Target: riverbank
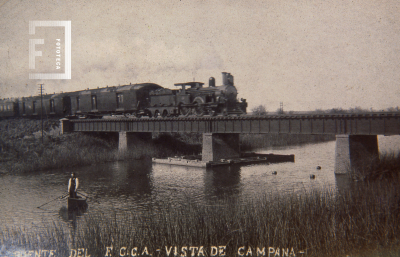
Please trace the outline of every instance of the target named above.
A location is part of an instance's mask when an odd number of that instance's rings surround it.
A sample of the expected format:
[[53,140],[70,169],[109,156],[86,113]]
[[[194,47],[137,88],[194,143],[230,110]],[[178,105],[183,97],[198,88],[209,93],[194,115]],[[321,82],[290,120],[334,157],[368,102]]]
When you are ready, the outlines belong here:
[[50,249],[56,250],[58,256],[69,256],[70,249],[84,248],[92,256],[130,256],[132,250],[140,256],[145,256],[146,251],[150,254],[157,255],[157,249],[161,250],[162,256],[174,256],[175,246],[178,254],[198,256],[202,245],[205,256],[210,256],[214,246],[222,251],[228,256],[258,256],[257,251],[261,251],[261,256],[295,256],[291,252],[301,256],[400,256],[400,246],[399,184],[387,182],[380,183],[355,183],[349,191],[336,193],[329,191],[286,195],[270,194],[246,203],[238,204],[232,198],[220,201],[215,205],[203,205],[192,203],[189,198],[187,203],[172,207],[167,203],[161,203],[141,213],[128,211],[121,215],[89,214],[74,228],[66,228],[60,223],[46,222],[42,230],[29,231],[23,228],[8,227],[1,230],[0,235],[3,251]]
[[17,173],[77,166],[90,165],[92,164],[130,158],[135,159],[157,157],[161,158],[169,156],[191,154],[198,152],[201,146],[194,144],[188,144],[168,135],[159,135],[151,143],[138,141],[126,152],[122,154],[118,152],[118,133],[104,133],[94,134],[76,133],[60,135],[59,123],[58,120],[44,120],[44,135],[42,143],[41,120],[18,119],[0,120],[0,173],[9,173],[13,174]]

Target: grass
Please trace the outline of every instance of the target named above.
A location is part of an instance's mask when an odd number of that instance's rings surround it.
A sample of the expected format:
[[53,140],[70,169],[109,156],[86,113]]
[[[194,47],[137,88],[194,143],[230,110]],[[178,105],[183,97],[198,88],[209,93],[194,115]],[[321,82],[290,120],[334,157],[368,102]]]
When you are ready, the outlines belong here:
[[[248,256],[256,256],[256,250],[265,247],[266,256],[276,256],[267,254],[270,246],[276,251],[279,246],[280,256],[284,256],[281,250],[293,248],[297,256],[400,256],[399,183],[357,183],[350,191],[336,193],[332,191],[314,192],[298,195],[294,194],[287,196],[275,194],[264,196],[258,199],[239,204],[235,199],[227,199],[215,205],[202,205],[189,201],[179,206],[172,206],[167,203],[163,203],[153,206],[145,213],[128,212],[111,215],[87,215],[75,230],[71,230],[72,237],[67,236],[70,232],[60,224],[45,224],[46,229],[41,232],[10,228],[0,231],[0,241],[9,248],[21,247],[25,249],[50,248],[65,253],[70,248],[87,248],[91,256],[105,256],[107,246],[113,246],[112,256],[119,256],[121,247],[126,247],[129,253],[134,246],[141,252],[147,247],[148,252],[155,254],[156,248],[165,252],[165,247],[177,246],[178,255],[184,246],[204,246],[205,256],[210,256],[211,246],[226,246],[226,256],[238,256],[238,248],[244,247],[242,253],[247,253],[250,247],[253,254]],[[304,250],[305,254],[299,252]]]
[[1,120],[0,125],[0,172],[7,172],[14,173],[58,168],[70,166],[85,165],[104,160],[112,159],[112,149],[114,149],[116,144],[99,138],[83,134],[79,134],[59,135],[58,125],[57,121],[51,120],[44,121],[45,136],[42,144],[40,131],[41,123],[39,120],[16,119],[14,120]]
[[46,120],[44,123],[45,134],[43,144],[41,140],[41,124],[40,120],[16,119],[13,120],[4,120],[0,121],[0,173],[17,173],[76,166],[90,165],[96,163],[118,160],[128,158],[141,159],[139,158],[162,157],[189,154],[193,154],[201,149],[200,145],[184,143],[174,136],[161,134],[152,142],[136,141],[127,152],[121,154],[118,150],[118,133],[102,133],[94,134],[76,133],[60,135],[57,120]]

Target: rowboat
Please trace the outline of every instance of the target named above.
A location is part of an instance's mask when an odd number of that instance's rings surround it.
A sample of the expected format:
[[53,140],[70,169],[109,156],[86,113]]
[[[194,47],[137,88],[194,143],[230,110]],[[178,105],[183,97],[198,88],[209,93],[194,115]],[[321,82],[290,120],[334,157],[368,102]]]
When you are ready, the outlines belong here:
[[86,201],[87,198],[80,197],[76,198],[74,198],[68,197],[68,209],[69,211],[74,210],[85,210],[88,206],[87,202]]

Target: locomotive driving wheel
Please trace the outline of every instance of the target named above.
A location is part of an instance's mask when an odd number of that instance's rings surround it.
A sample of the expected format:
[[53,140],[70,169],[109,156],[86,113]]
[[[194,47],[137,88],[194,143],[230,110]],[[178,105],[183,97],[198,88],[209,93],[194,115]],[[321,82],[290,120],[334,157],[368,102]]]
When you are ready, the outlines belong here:
[[152,118],[152,114],[150,110],[146,109],[145,111],[145,115],[146,115],[150,118]]
[[198,97],[197,96],[194,100],[193,105],[194,103],[194,111],[197,116],[203,116],[205,111],[204,107],[201,105],[205,102],[204,101],[202,98]]
[[204,108],[198,103],[197,102],[194,108],[195,114],[198,116],[203,116],[204,114]]
[[191,109],[185,106],[180,105],[179,107],[180,113],[181,114],[185,116],[189,116],[189,115],[191,111]]

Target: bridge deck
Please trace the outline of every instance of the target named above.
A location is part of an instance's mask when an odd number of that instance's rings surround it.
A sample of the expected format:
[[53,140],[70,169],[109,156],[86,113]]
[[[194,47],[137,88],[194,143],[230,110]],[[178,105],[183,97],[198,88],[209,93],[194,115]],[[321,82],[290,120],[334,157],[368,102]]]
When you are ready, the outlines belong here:
[[138,119],[132,118],[85,119],[75,120],[69,120],[70,124],[70,131],[101,132],[185,132],[212,133],[280,133],[303,134],[334,134],[363,135],[396,135],[400,134],[400,113],[397,112],[393,113],[373,113],[351,114],[314,114],[310,115],[302,114],[282,115],[250,116],[206,117],[152,118],[142,118]]

